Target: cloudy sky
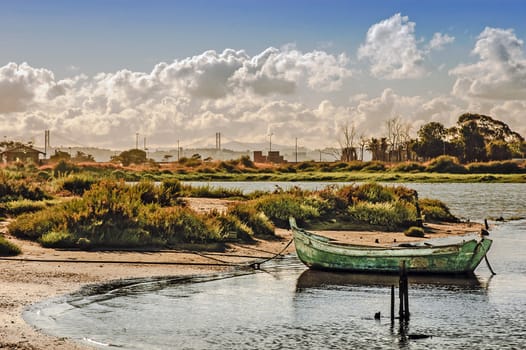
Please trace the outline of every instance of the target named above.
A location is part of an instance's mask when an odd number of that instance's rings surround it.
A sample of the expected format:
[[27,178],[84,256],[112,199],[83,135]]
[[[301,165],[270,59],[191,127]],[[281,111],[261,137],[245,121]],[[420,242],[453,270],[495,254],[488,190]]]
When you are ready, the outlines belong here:
[[52,145],[91,146],[124,149],[134,147],[136,132],[147,139],[150,147],[173,148],[178,140],[187,147],[215,145],[215,132],[221,132],[223,141],[267,142],[272,132],[272,143],[293,145],[296,137],[301,145],[313,148],[336,146],[344,124],[354,124],[359,133],[367,137],[385,135],[385,120],[395,117],[410,125],[413,135],[424,122],[437,121],[451,127],[461,113],[468,112],[488,114],[507,123],[515,130],[526,136],[526,20],[526,2],[519,0],[366,1],[326,0],[216,0],[168,1],[101,0],[79,1],[2,0],[0,6],[0,136],[43,145],[44,130],[51,130]]

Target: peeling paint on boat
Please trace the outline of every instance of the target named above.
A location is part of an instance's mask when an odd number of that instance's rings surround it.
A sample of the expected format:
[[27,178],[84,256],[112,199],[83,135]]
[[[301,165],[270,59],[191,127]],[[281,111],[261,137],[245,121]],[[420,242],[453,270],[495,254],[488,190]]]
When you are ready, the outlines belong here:
[[360,246],[337,243],[328,238],[309,232],[297,227],[295,221],[292,217],[290,222],[293,233],[296,250],[299,259],[310,268],[317,269],[368,272],[393,273],[398,272],[402,261],[406,262],[406,268],[409,273],[438,274],[468,274],[472,273],[491,247],[492,240],[487,238],[473,239],[454,244],[439,246],[389,247]]

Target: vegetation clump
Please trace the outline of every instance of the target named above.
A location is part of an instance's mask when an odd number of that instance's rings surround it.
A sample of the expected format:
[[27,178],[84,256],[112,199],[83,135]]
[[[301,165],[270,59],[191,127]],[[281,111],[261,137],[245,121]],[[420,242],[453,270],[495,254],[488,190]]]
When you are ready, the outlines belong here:
[[426,169],[427,172],[450,173],[457,174],[463,174],[468,172],[465,167],[459,163],[458,159],[454,157],[450,156],[439,156],[430,162]]
[[526,173],[526,168],[520,166],[519,162],[509,161],[493,161],[491,162],[475,163],[471,163],[466,166],[469,173],[476,174],[485,174],[489,173],[494,174],[517,174]]
[[11,178],[4,172],[0,172],[0,202],[6,202],[19,200],[26,199],[36,201],[38,201],[51,198],[50,196],[43,191],[38,185],[38,183],[33,182],[27,179],[19,178]]
[[21,249],[15,244],[10,242],[0,235],[0,256],[11,256],[18,255],[21,253]]
[[424,198],[419,200],[419,205],[421,212],[422,216],[428,221],[435,221],[456,222],[460,221],[453,215],[452,215],[448,207],[444,203],[440,201],[435,199],[430,199]]
[[[183,188],[178,181],[165,181],[158,186],[150,182],[142,181],[134,185],[107,179],[95,184],[80,197],[37,212],[20,215],[17,219],[9,224],[9,230],[15,236],[39,241],[42,245],[50,247],[77,247],[82,248],[101,247],[173,246],[182,243],[198,243],[219,242],[233,239],[230,234],[237,218],[207,217],[183,206],[180,197]],[[252,241],[248,228],[245,235],[238,232],[235,239]],[[238,228],[245,224],[239,223]]]
[[[338,221],[355,227],[370,228],[376,227],[395,231],[412,226],[417,226],[422,221],[419,210],[420,204],[416,191],[402,186],[391,187],[373,183],[367,183],[359,185],[337,186],[330,186],[322,190],[310,191],[293,188],[287,191],[277,191],[272,194],[264,195],[251,201],[257,210],[261,211],[278,227],[288,228],[288,218],[292,216],[303,226],[315,226],[328,222]],[[426,210],[434,213],[438,217],[438,211],[435,207],[439,208],[441,216],[451,220],[455,219],[443,203],[438,200],[434,203],[424,202]]]
[[420,227],[412,226],[406,230],[404,231],[404,235],[410,237],[416,237],[423,238],[425,235],[424,229]]
[[270,219],[266,216],[264,212],[257,210],[256,206],[246,203],[238,203],[231,206],[228,210],[228,214],[232,215],[236,217],[244,224],[251,229],[254,236],[267,238],[275,236],[274,229],[274,225]]
[[16,216],[20,215],[24,213],[29,213],[39,211],[44,209],[54,204],[54,201],[50,200],[40,201],[34,201],[26,199],[20,199],[22,200],[12,201],[0,203],[0,217],[11,216]]
[[90,189],[92,185],[99,181],[99,180],[92,176],[88,174],[72,174],[58,180],[60,188],[69,192],[74,195],[80,196],[86,191]]

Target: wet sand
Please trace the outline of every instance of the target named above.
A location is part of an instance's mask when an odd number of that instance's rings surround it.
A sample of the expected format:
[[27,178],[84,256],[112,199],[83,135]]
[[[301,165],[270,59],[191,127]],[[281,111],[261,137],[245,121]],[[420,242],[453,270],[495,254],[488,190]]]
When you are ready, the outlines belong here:
[[[225,264],[246,264],[268,258],[281,251],[290,240],[290,232],[286,230],[277,230],[282,239],[267,241],[259,240],[254,244],[229,244],[226,252],[203,252],[195,253],[174,251],[144,252],[101,251],[95,252],[57,250],[40,247],[37,243],[19,240],[9,235],[5,237],[22,248],[23,254],[12,258],[4,257],[0,258],[0,349],[59,349],[68,350],[89,348],[66,339],[61,339],[45,335],[26,323],[22,317],[22,313],[29,305],[48,298],[73,292],[88,284],[102,283],[120,279],[141,277],[174,276],[204,274],[226,271],[236,268]],[[291,244],[284,253],[291,253],[295,248]]]

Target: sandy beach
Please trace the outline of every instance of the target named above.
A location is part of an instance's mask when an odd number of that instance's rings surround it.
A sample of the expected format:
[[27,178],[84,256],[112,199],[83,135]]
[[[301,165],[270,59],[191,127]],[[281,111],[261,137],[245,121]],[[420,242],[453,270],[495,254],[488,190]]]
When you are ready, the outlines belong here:
[[[253,244],[228,244],[225,252],[159,251],[78,251],[58,250],[43,248],[37,243],[17,239],[7,234],[4,221],[1,230],[9,240],[21,247],[23,253],[17,257],[0,259],[0,349],[86,349],[88,348],[67,339],[61,339],[45,335],[26,323],[22,317],[23,310],[32,304],[45,299],[75,291],[86,285],[127,278],[205,274],[228,270],[234,268],[231,264],[244,264],[270,257],[283,250],[291,238],[291,232],[283,229],[276,229],[278,240],[258,240]],[[342,241],[359,244],[373,244],[377,238],[381,244],[392,244],[395,239],[399,242],[415,241],[415,238],[409,238],[400,233],[360,232],[347,233],[335,232],[326,232],[328,236],[337,237]],[[436,232],[427,236],[441,237],[453,234],[480,231],[480,226],[464,224],[460,226],[435,226]],[[208,208],[221,209],[221,203],[217,200],[198,200],[190,204],[197,209],[202,210]],[[289,253],[295,251],[292,243],[283,253]]]

